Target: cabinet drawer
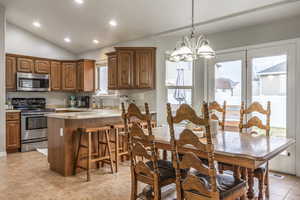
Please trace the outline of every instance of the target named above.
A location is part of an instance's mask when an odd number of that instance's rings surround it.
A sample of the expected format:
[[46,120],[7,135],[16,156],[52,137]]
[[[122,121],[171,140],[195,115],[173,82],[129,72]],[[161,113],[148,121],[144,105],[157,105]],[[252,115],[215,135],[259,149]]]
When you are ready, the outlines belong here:
[[6,121],[20,120],[20,113],[16,112],[10,112],[12,113],[9,112],[7,113],[6,114]]

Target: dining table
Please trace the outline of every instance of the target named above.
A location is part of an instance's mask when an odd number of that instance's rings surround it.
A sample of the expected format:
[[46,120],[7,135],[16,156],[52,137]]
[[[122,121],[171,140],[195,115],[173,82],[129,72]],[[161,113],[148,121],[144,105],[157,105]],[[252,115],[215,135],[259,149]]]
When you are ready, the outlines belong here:
[[[265,163],[266,163],[284,151],[295,143],[295,140],[291,138],[271,136],[267,136],[258,134],[250,134],[246,131],[245,133],[217,130],[212,139],[214,146],[214,157],[216,161],[243,168],[248,170],[248,190],[247,194],[249,200],[254,197],[254,175],[253,171]],[[170,141],[169,126],[161,126],[153,129],[153,134],[155,137],[155,142],[156,148],[166,151],[171,151],[172,147]],[[186,146],[181,151],[190,151],[196,153],[200,157],[207,158],[207,154],[205,152],[201,152],[191,146]],[[183,126],[174,127],[175,133],[175,138],[178,139],[181,133],[186,128]],[[199,140],[205,143],[207,139],[199,132]]]

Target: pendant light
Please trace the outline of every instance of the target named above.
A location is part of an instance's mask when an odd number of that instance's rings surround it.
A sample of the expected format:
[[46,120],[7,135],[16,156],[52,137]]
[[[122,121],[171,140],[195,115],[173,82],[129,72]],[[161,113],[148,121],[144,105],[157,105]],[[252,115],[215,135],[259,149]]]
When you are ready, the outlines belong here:
[[175,48],[172,52],[169,53],[168,60],[172,62],[178,62],[183,61],[187,62],[191,61],[196,60],[199,58],[203,58],[208,59],[215,57],[215,51],[210,47],[209,42],[203,34],[201,34],[198,38],[195,36],[194,17],[194,0],[192,0],[192,19],[191,34],[184,37],[181,41],[177,42],[177,44]]

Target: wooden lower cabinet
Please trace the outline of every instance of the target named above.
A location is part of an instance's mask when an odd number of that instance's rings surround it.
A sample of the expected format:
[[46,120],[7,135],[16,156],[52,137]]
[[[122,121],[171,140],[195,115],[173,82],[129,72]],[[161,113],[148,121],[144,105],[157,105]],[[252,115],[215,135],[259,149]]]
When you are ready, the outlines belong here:
[[21,146],[20,141],[21,141],[20,120],[20,113],[6,113],[6,149],[7,153],[17,152],[19,151]]

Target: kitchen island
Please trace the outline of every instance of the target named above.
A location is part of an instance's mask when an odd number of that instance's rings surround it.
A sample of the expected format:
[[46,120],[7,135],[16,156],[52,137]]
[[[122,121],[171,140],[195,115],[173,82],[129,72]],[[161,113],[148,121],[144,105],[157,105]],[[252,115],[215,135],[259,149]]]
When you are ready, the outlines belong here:
[[79,136],[76,132],[77,128],[90,128],[99,127],[107,125],[111,125],[123,123],[121,117],[121,112],[117,110],[93,110],[95,111],[83,112],[76,112],[58,113],[48,114],[48,160],[51,170],[56,172],[64,176],[71,176],[73,173],[74,158],[78,143]]

